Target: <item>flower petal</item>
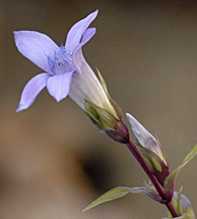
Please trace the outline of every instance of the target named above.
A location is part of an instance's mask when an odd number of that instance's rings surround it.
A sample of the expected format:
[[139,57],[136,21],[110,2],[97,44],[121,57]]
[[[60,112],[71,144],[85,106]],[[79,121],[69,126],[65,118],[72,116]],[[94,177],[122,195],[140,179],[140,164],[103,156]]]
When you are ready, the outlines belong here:
[[83,109],[85,109],[86,101],[90,101],[94,104],[101,108],[106,109],[114,115],[117,115],[107,95],[100,82],[91,68],[86,61],[83,55],[82,50],[83,49],[78,49],[73,55],[73,63],[75,67],[77,72],[73,75],[70,92],[69,93],[70,98],[75,102]]
[[83,49],[78,49],[77,52],[74,52],[73,57],[73,63],[77,71],[78,72],[73,75],[73,77],[71,85],[71,89],[69,93],[69,95],[73,101],[77,103],[80,107],[84,109],[85,105],[85,99],[93,101],[93,102],[101,107],[103,107],[102,102],[103,104],[103,95],[104,97],[106,96],[96,76],[91,68],[86,61],[83,55],[82,50]]
[[[83,35],[81,41],[75,49],[74,48],[73,55],[73,62],[76,67],[76,68],[80,69],[82,65],[84,65],[89,68],[89,67],[83,55],[82,50],[81,48],[94,36],[96,32],[96,28],[88,28]],[[80,73],[80,70],[79,71]]]
[[81,40],[84,33],[88,27],[93,21],[96,17],[98,13],[98,10],[97,10],[92,13],[88,15],[88,16],[74,24],[68,33],[65,45],[66,49],[68,49],[71,53],[77,47]]
[[90,42],[90,40],[96,33],[96,28],[92,27],[94,28],[88,28],[84,33],[81,40],[79,45],[78,45],[74,51],[76,51],[76,49],[78,49],[85,45],[89,40]]
[[48,78],[48,74],[46,73],[42,73],[38,75],[37,75],[30,80],[25,86],[22,92],[21,98],[18,106],[16,111],[18,112],[26,109],[31,106],[38,94],[43,90],[46,85],[46,83]]
[[55,52],[58,47],[52,39],[51,39],[46,35],[45,34],[33,31],[15,31],[14,34],[16,46],[19,51],[27,58],[42,69],[47,72],[49,72],[50,71],[48,63],[48,58],[53,56]]
[[58,102],[65,98],[68,94],[70,89],[70,85],[73,73],[74,72],[66,72],[68,73],[56,75],[49,78],[47,82],[47,87],[49,92],[51,96],[53,96],[56,100]]

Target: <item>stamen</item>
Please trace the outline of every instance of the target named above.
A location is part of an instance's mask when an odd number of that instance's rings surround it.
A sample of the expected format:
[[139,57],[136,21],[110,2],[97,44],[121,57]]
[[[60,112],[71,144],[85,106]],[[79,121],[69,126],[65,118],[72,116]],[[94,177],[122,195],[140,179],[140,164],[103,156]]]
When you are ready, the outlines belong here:
[[54,57],[53,59],[49,58],[48,61],[50,67],[51,73],[55,75],[58,74],[63,74],[69,72],[76,70],[75,69],[72,62],[72,57],[71,55],[63,46],[59,47],[57,51],[55,52]]

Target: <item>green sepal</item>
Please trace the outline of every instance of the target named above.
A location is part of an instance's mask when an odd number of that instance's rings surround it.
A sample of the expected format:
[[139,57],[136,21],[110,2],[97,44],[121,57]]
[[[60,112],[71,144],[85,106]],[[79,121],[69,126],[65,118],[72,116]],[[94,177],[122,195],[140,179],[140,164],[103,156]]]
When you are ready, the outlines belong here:
[[109,129],[114,127],[117,121],[117,119],[110,113],[106,110],[98,106],[90,101],[86,100],[85,103],[85,111],[86,113],[93,122],[101,129]]
[[182,169],[197,155],[197,145],[195,145],[192,149],[187,155],[183,161],[177,168],[173,170],[171,174],[167,177],[165,181],[164,186],[167,191],[173,192],[175,185],[177,177]]
[[111,98],[108,90],[107,85],[105,81],[98,68],[96,68],[96,70],[97,76],[105,92],[107,96]]
[[141,146],[139,148],[141,152],[146,159],[147,163],[148,163],[150,168],[152,168],[152,169],[157,171],[160,172],[162,171],[161,163],[162,161],[156,154],[148,149]]
[[121,108],[120,107],[112,98],[108,90],[107,84],[104,79],[98,68],[96,68],[96,70],[97,76],[107,96],[110,102],[114,108],[116,112],[119,119],[121,119],[123,117],[123,113]]
[[102,108],[87,100],[86,101],[85,108],[85,112],[93,122],[95,124],[111,138],[116,141],[120,143],[127,143],[129,139],[129,133],[127,128],[120,118],[119,120],[106,110]]
[[145,160],[149,167],[152,171],[153,173],[158,179],[161,184],[163,184],[166,178],[169,174],[169,168],[166,164],[157,154],[150,150],[141,146],[139,148],[142,154],[145,159]]

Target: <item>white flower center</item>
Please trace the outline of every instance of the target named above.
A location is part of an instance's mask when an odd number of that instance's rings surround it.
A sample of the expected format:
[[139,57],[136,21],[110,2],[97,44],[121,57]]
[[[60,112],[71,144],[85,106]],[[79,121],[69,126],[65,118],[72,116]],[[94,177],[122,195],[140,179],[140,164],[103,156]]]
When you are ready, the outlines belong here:
[[63,47],[59,47],[57,51],[55,53],[53,59],[49,58],[48,57],[48,61],[50,68],[51,72],[49,72],[53,75],[63,74],[65,73],[74,71],[75,69],[72,62],[72,55],[62,46]]

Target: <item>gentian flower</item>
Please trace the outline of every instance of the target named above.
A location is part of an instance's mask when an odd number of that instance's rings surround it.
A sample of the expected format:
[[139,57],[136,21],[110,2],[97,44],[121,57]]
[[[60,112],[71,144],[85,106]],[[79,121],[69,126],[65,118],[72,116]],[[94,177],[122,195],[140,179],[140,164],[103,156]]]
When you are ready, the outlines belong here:
[[21,111],[26,109],[30,107],[36,98],[39,93],[46,87],[47,87],[49,94],[58,102],[64,99],[69,93],[71,87],[72,79],[82,72],[80,68],[82,60],[80,60],[81,56],[81,48],[93,37],[96,32],[96,28],[89,28],[89,25],[93,22],[99,12],[97,10],[86,17],[75,24],[72,27],[68,33],[66,40],[65,45],[58,46],[54,41],[47,36],[45,34],[33,31],[18,31],[14,32],[15,41],[17,49],[27,58],[44,71],[37,75],[30,80],[23,89],[20,101],[16,111]]
[[82,109],[99,128],[107,133],[113,139],[120,142],[124,142],[128,140],[128,130],[122,121],[121,115],[120,115],[109,94],[104,80],[99,72],[97,76],[87,62],[83,55],[82,48],[94,35],[97,29],[93,28],[89,28],[89,26],[97,16],[98,11],[97,10],[75,24],[68,33],[65,45],[59,47],[47,36],[41,33],[30,31],[18,31],[14,33],[16,45],[18,49],[21,53],[44,71],[44,72],[34,77],[28,82],[23,90],[17,111],[21,111],[30,107],[39,93],[46,87],[47,87],[49,94],[55,98],[58,103],[68,95],[76,104],[78,104]]
[[114,140],[123,143],[128,141],[129,135],[127,127],[124,125],[119,107],[115,104],[111,97],[109,93],[105,82],[100,73],[97,70],[97,76],[92,69],[88,64],[83,56],[82,49],[80,49],[76,56],[73,59],[73,61],[76,65],[78,74],[74,74],[72,80],[69,96],[76,104],[78,104],[94,123],[98,127]]

